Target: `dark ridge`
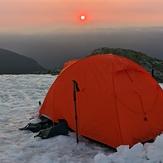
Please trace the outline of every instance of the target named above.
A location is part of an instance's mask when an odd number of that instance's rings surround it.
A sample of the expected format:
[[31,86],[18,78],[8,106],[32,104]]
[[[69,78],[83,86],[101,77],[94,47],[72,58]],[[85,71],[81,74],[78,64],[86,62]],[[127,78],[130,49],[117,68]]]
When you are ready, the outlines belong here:
[[44,71],[45,69],[41,66],[34,60],[32,58],[26,57],[24,56],[11,51],[3,49],[0,49],[0,74],[27,74],[32,73],[36,71]]

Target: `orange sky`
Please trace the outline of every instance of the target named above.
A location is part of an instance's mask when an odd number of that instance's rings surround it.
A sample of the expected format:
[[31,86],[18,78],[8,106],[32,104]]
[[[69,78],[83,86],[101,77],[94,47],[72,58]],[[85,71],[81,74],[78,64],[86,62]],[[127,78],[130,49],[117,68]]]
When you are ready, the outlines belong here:
[[[155,26],[163,26],[163,0],[0,0],[0,31],[33,31],[31,32],[39,31],[43,31],[64,28],[99,28],[122,27],[126,27]],[[87,17],[87,21],[83,22],[79,21],[79,17],[83,12]]]

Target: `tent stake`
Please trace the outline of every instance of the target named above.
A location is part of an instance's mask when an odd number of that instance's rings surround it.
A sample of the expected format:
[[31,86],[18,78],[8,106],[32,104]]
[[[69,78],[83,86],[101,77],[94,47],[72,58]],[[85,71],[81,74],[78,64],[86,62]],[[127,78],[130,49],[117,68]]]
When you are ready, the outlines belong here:
[[72,80],[73,86],[73,90],[74,104],[74,109],[75,115],[76,129],[76,142],[78,143],[79,142],[78,135],[78,118],[77,114],[76,101],[76,92],[79,92],[80,90],[78,86],[78,83],[74,80]]

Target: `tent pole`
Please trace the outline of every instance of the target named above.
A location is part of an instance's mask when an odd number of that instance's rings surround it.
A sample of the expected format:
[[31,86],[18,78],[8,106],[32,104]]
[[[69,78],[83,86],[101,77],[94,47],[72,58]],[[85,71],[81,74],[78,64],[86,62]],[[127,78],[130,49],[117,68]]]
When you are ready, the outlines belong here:
[[79,92],[80,90],[78,86],[78,83],[74,80],[72,80],[73,86],[73,91],[74,105],[75,118],[76,126],[76,142],[78,143],[79,142],[78,135],[78,119],[77,114],[76,101],[76,92]]

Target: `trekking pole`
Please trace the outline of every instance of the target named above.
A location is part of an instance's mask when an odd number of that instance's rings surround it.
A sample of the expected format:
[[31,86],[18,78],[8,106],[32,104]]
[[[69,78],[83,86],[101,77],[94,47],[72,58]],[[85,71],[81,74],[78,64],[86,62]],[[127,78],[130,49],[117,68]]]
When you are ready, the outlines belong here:
[[76,128],[76,142],[78,143],[79,142],[78,135],[78,119],[77,114],[76,101],[76,92],[79,92],[80,90],[78,86],[78,83],[74,80],[72,80],[73,86],[73,90],[74,104],[74,110],[75,114]]

